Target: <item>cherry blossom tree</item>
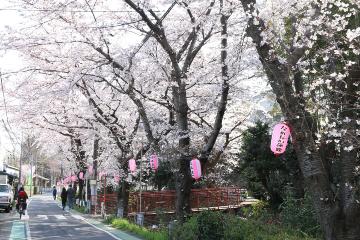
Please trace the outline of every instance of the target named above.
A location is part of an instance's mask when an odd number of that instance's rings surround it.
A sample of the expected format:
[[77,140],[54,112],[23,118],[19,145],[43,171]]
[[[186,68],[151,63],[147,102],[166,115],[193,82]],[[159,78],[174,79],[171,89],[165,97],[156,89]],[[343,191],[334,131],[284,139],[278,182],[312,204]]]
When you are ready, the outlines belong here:
[[355,1],[289,1],[284,8],[283,1],[272,1],[272,6],[252,0],[240,0],[249,18],[247,32],[248,36],[252,38],[267,77],[283,113],[292,130],[292,136],[299,163],[308,189],[312,195],[313,202],[326,239],[359,239],[360,233],[357,223],[360,215],[358,188],[359,134],[358,130],[359,122],[359,53],[357,49],[359,45],[359,9]]
[[[238,10],[239,1],[198,1],[193,3],[186,1],[155,1],[139,4],[135,1],[96,1],[70,2],[59,0],[53,1],[20,1],[25,9],[38,9],[25,17],[30,22],[22,30],[14,29],[9,36],[6,47],[22,52],[28,66],[17,74],[26,80],[18,84],[20,92],[16,94],[26,102],[23,112],[28,122],[45,130],[54,131],[70,139],[67,148],[74,151],[71,165],[74,169],[78,162],[81,169],[84,162],[92,160],[95,168],[97,161],[102,161],[102,167],[127,175],[127,160],[132,157],[139,158],[148,151],[168,152],[163,146],[176,151],[174,172],[177,180],[177,215],[181,220],[190,210],[189,200],[192,181],[188,164],[193,156],[202,160],[203,170],[210,169],[220,162],[226,149],[236,148],[241,136],[241,127],[253,107],[252,99],[244,99],[252,94],[241,86],[244,80],[253,81],[261,78],[257,73],[253,49],[248,48],[249,41],[244,38],[246,23],[242,12]],[[120,200],[126,205],[129,183],[123,181]],[[143,126],[144,134],[137,132],[139,123]],[[134,143],[142,141],[142,148],[136,147]]]

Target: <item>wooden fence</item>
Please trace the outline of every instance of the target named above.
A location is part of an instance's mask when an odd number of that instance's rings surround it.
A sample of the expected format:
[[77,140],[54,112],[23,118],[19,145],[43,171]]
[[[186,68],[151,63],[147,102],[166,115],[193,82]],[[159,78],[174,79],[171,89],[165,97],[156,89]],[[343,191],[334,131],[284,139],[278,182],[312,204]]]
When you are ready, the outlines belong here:
[[[226,187],[224,188],[216,188],[194,189],[191,190],[191,207],[193,212],[197,211],[201,211],[206,209],[219,210],[233,208],[239,208],[244,201],[244,195],[245,191],[239,188],[233,187]],[[168,190],[164,191],[144,191],[141,195],[141,212],[148,214],[155,214],[159,211],[168,213],[172,213],[175,211],[176,193],[174,190]],[[101,205],[104,205],[106,210],[106,214],[115,214],[117,211],[117,198],[116,194],[100,194],[97,198],[97,203],[94,210],[99,214],[101,210]],[[129,198],[129,214],[131,215],[137,212],[140,212],[140,192],[131,192]]]

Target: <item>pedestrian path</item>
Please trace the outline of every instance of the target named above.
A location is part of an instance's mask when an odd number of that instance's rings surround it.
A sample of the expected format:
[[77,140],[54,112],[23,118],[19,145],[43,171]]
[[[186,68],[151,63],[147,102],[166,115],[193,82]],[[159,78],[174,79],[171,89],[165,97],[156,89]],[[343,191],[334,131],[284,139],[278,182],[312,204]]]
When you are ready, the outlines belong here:
[[[142,240],[142,239],[129,233],[116,229],[110,226],[103,223],[102,224],[102,219],[93,215],[88,215],[80,213],[75,210],[66,208],[64,212],[66,213],[62,216],[66,218],[66,219],[71,218],[79,220],[84,222],[99,230],[107,233],[112,236],[116,239],[123,240]],[[48,215],[48,217],[56,218],[60,216],[54,215]],[[61,203],[57,206],[62,209]]]
[[[24,225],[20,226],[15,226],[14,233],[24,232],[25,228],[25,240],[49,240],[47,239],[56,240],[73,239],[80,240],[140,240],[142,239],[107,226],[98,219],[93,219],[92,216],[79,213],[72,209],[63,211],[61,206],[59,206],[59,202],[55,200],[50,196],[43,195],[34,197],[28,209],[28,220],[24,221]],[[10,239],[11,240],[23,240],[21,237]],[[0,240],[10,240],[7,238],[5,239],[1,238],[1,231],[0,234]],[[28,235],[26,232],[29,228]]]

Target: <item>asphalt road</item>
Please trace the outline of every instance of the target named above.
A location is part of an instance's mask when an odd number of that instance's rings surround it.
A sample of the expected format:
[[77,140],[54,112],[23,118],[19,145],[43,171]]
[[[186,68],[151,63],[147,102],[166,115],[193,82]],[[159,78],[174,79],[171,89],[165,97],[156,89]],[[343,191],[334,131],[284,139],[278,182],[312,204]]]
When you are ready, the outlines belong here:
[[116,237],[111,233],[92,224],[74,211],[70,213],[62,210],[59,206],[59,202],[53,200],[51,196],[35,196],[30,201],[28,209],[28,214],[21,221],[18,214],[15,210],[10,213],[0,212],[0,240],[61,240],[65,239],[88,240],[112,240],[116,239],[121,240],[126,240],[131,238],[122,238]]
[[9,212],[11,213],[6,213],[1,210],[0,211],[0,240],[8,240],[11,234],[11,233],[13,222],[17,220],[18,219],[18,215],[16,215],[15,211]]

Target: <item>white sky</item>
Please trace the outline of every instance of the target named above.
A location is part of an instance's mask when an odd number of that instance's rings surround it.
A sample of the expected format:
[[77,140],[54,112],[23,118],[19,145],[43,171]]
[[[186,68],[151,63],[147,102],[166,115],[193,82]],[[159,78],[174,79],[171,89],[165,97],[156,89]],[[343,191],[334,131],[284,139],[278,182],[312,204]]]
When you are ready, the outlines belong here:
[[[0,35],[2,35],[7,26],[13,27],[20,23],[21,19],[20,13],[16,11],[12,11],[2,10],[5,8],[9,8],[9,4],[7,0],[0,0]],[[22,62],[19,56],[13,51],[0,51],[0,71],[5,72],[18,69]],[[7,133],[4,128],[1,122],[0,131],[0,162],[2,161],[9,151],[13,151],[15,146],[17,149],[16,143],[12,144]],[[0,86],[0,121],[6,121],[6,115],[4,105],[4,100]],[[4,79],[4,88],[6,88],[6,83]],[[12,129],[15,131],[17,129]]]

